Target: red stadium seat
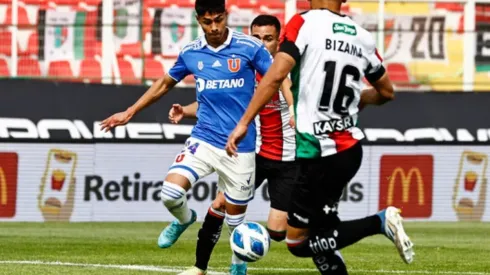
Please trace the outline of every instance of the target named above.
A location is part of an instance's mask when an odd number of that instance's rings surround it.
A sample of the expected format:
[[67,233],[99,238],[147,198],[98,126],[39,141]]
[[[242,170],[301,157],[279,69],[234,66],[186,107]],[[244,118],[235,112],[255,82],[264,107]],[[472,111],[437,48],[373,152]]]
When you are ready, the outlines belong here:
[[117,61],[119,69],[121,80],[123,84],[136,84],[141,83],[141,80],[136,78],[132,64],[129,61],[122,58],[118,58]]
[[297,9],[302,10],[309,10],[310,8],[310,2],[306,0],[297,0]]
[[103,0],[82,0],[84,1],[80,1],[86,4],[88,6],[98,6],[101,2]]
[[121,50],[117,52],[117,56],[122,57],[126,55],[133,57],[141,57],[142,55],[142,45],[139,41],[138,43],[130,44],[122,44],[120,49]]
[[3,54],[9,56],[11,55],[11,50],[12,36],[11,32],[7,31],[0,31],[0,54]]
[[285,8],[285,4],[283,0],[261,0],[260,3],[260,5],[265,6],[271,9],[283,9]]
[[438,9],[444,9],[448,11],[459,12],[463,12],[464,10],[464,5],[460,3],[437,3],[436,1],[435,6],[435,8]]
[[[19,5],[18,8],[18,25],[19,27],[23,27],[35,25],[30,23],[27,11],[23,5]],[[9,5],[7,8],[5,22],[2,24],[7,25],[11,25],[13,24],[12,19],[12,6]]]
[[180,7],[194,8],[195,6],[195,1],[193,0],[177,0],[177,5]]
[[80,78],[84,81],[90,82],[93,83],[100,83],[102,78],[102,76],[101,65],[99,61],[95,59],[87,59],[81,61],[79,78]]
[[37,55],[39,50],[38,39],[38,34],[37,32],[33,32],[33,33],[29,35],[27,46],[26,50],[21,52],[19,49],[20,56],[21,55],[26,56],[33,55]]
[[52,2],[56,4],[57,5],[67,6],[71,6],[75,7],[78,6],[79,2],[80,1],[72,0],[49,0],[47,1]]
[[22,2],[28,5],[32,5],[41,6],[46,4],[47,0],[22,0]]
[[259,7],[260,6],[259,1],[255,1],[255,0],[252,2],[248,0],[227,0],[226,3],[228,7],[233,6],[240,7],[238,8],[254,9]]
[[54,61],[49,63],[48,72],[48,77],[57,79],[62,80],[73,80],[74,77],[69,61]]
[[154,8],[163,7],[167,5],[166,2],[168,1],[164,0],[148,0],[144,2],[146,7]]
[[158,8],[163,7],[167,7],[171,5],[178,5],[179,3],[179,1],[177,0],[148,0],[146,1],[145,1],[147,6],[149,7],[153,7],[153,8],[157,7]]
[[17,72],[18,76],[36,77],[40,77],[41,76],[40,65],[37,59],[20,58],[18,61],[17,66]]
[[144,60],[144,78],[146,79],[155,80],[160,78],[164,76],[165,71],[163,66],[161,62],[157,60],[150,58],[148,58]]
[[[141,42],[136,42],[138,43],[126,44],[122,44],[120,49],[117,53],[117,55],[121,57],[127,55],[131,56],[132,57],[141,57],[145,55],[149,55],[151,53],[149,52],[144,52],[144,50],[143,46]],[[144,39],[147,33],[151,33],[152,23],[152,19],[150,14],[148,10],[144,9],[143,12],[143,39]]]
[[396,83],[396,82],[400,82],[404,84],[410,83],[410,79],[408,71],[404,64],[398,63],[391,63],[387,65],[387,68],[388,74],[391,80]]
[[398,63],[391,63],[387,65],[387,71],[390,78],[394,84],[398,86],[409,87],[419,87],[419,85],[417,84],[413,84],[411,80],[411,77],[408,70],[404,64]]
[[10,76],[10,74],[9,70],[8,65],[5,59],[0,59],[0,76],[2,77],[6,77]]

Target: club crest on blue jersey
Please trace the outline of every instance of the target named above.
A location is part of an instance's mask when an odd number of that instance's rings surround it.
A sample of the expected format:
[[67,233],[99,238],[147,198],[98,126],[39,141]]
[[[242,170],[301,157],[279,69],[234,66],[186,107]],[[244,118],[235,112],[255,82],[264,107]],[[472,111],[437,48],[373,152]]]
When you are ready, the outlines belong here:
[[237,58],[233,58],[235,59],[229,59],[227,60],[228,66],[229,71],[235,73],[239,71],[241,66],[241,59]]

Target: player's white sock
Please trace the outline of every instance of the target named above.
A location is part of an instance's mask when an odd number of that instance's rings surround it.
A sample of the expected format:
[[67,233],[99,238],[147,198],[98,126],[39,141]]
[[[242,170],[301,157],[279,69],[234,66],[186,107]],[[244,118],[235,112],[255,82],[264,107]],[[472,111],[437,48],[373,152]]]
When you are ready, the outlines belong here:
[[241,260],[234,254],[232,254],[232,264],[241,264],[245,263],[245,262]]
[[175,184],[165,181],[162,188],[161,195],[162,200],[165,206],[169,211],[179,222],[181,224],[189,223],[192,218],[192,213],[187,204],[186,190],[179,186]]
[[[228,226],[229,233],[231,236],[231,234],[236,227],[244,222],[245,218],[245,213],[237,215],[231,215],[227,213],[226,214],[225,219],[226,223]],[[241,260],[233,254],[232,255],[232,264],[242,264],[245,262]]]

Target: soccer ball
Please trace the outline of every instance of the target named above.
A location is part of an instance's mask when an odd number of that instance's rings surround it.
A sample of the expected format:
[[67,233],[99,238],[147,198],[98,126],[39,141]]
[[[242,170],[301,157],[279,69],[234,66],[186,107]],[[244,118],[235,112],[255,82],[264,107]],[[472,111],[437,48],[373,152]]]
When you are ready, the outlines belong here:
[[269,234],[265,228],[261,225],[255,222],[245,222],[235,228],[232,233],[230,237],[230,243],[232,250],[237,257],[242,260],[246,262],[254,262],[259,260],[265,256],[268,253],[270,245],[270,238]]

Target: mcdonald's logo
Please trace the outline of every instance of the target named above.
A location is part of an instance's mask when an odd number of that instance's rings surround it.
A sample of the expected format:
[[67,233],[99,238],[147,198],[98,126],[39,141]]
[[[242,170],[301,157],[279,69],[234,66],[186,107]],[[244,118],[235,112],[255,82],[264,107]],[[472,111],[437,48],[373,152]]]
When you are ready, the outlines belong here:
[[16,208],[17,185],[18,163],[18,155],[15,153],[0,153],[0,218],[11,218],[15,216]]
[[381,157],[380,168],[380,186],[379,209],[383,209],[389,206],[395,206],[402,209],[404,217],[413,218],[429,218],[432,214],[433,169],[433,155],[385,155]]

